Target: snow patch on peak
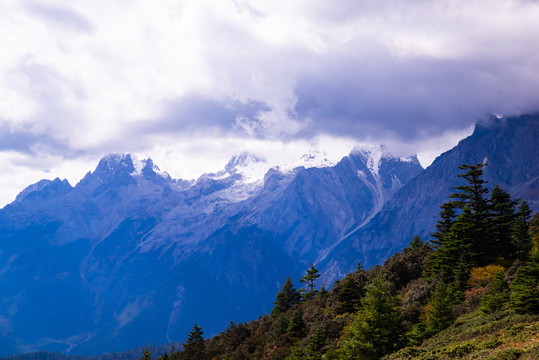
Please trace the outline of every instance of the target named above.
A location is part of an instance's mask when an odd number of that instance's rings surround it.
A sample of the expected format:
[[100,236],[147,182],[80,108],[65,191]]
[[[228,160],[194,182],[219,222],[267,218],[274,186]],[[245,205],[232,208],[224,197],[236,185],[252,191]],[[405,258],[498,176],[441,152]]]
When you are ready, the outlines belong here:
[[124,154],[112,153],[114,154],[109,154],[103,157],[93,173],[100,177],[107,177],[113,174],[118,174],[120,173],[129,175],[136,178],[144,178],[148,180],[155,178],[156,175],[167,180],[172,180],[169,174],[161,170],[156,166],[151,158],[141,160],[134,154]]
[[132,154],[125,154],[113,153],[105,156],[101,159],[94,172],[95,173],[108,173],[125,170],[132,172],[137,171],[133,168],[135,168],[135,164],[140,162],[136,156]]
[[380,164],[381,158],[394,158],[386,150],[385,145],[374,146],[356,145],[353,149],[350,154],[351,156],[358,155],[362,157],[365,162],[365,164],[369,170],[373,175],[378,175]]
[[410,163],[414,163],[419,162],[416,155],[412,155],[414,156],[403,157],[399,157],[398,160],[402,162]]
[[249,153],[241,153],[233,156],[224,169],[217,174],[220,177],[225,177],[228,175],[233,175],[240,174],[242,182],[249,183],[257,182],[263,180],[266,173],[269,170],[270,166],[265,159]]
[[294,173],[295,169],[302,167],[306,169],[311,168],[320,168],[331,167],[335,165],[335,163],[328,159],[326,151],[321,151],[317,149],[312,149],[307,153],[301,156],[299,160],[295,162],[273,167],[278,171],[284,173]]
[[[142,175],[142,172],[146,165],[147,161],[148,160],[142,160],[144,161],[139,160],[137,156],[133,154],[129,154],[126,156],[128,156],[132,163],[134,168],[133,172],[130,174],[135,175]],[[152,164],[154,163],[149,159]]]
[[362,158],[366,165],[373,174],[377,176],[382,160],[393,160],[408,163],[415,163],[419,164],[419,161],[416,155],[409,156],[405,157],[399,157],[395,156],[388,151],[385,145],[374,146],[362,145],[356,145],[350,153],[350,156],[359,156]]
[[321,151],[317,149],[312,149],[308,153],[301,156],[300,161],[300,166],[307,168],[316,167],[320,168],[334,166],[334,163],[327,159],[327,154],[325,151]]

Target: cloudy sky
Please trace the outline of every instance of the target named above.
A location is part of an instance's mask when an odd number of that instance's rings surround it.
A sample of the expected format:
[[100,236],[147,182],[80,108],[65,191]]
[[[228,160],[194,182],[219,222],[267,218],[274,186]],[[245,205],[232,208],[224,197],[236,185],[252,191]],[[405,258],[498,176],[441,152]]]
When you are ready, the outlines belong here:
[[385,143],[396,156],[418,153],[424,166],[469,133],[474,122],[491,114],[513,115],[539,110],[539,2],[531,0],[412,1],[352,0],[73,0],[2,0],[0,10],[0,207],[13,200],[18,191],[42,178],[68,178],[73,185],[108,152],[132,152],[144,158],[149,157],[174,177],[192,178],[204,172],[221,169],[232,154],[247,150],[266,157],[271,162],[291,162],[313,147],[326,152],[334,161],[349,152],[355,143]]

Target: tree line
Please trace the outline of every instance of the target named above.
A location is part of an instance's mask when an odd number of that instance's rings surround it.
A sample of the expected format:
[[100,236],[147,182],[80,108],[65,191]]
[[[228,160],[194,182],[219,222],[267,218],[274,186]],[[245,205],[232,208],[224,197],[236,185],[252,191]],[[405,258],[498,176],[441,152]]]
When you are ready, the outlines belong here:
[[[485,164],[461,165],[459,177],[466,183],[456,187],[446,203],[441,206],[440,217],[431,240],[427,242],[416,236],[403,251],[392,256],[381,266],[365,269],[359,264],[354,272],[335,282],[331,290],[316,287],[320,273],[312,263],[300,280],[305,287],[297,290],[289,276],[276,295],[273,308],[270,313],[250,322],[237,324],[232,322],[226,330],[210,339],[204,339],[202,330],[196,323],[180,351],[173,349],[159,357],[160,360],[249,359],[284,359],[288,360],[379,359],[408,345],[417,345],[453,324],[458,316],[474,312],[485,315],[506,310],[518,314],[539,314],[539,214],[532,216],[528,204],[520,199],[514,199],[498,185],[489,192],[482,177]],[[152,356],[147,350],[141,358],[148,360]]]

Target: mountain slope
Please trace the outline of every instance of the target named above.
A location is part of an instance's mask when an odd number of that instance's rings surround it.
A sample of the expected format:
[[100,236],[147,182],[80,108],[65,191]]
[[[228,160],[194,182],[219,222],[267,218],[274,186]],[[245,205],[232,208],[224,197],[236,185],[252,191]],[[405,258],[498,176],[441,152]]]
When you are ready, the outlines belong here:
[[[203,175],[194,182],[174,179],[157,168],[150,159],[141,161],[132,155],[113,154],[106,157],[73,188],[65,180],[42,181],[25,189],[14,202],[0,211],[0,285],[5,291],[0,302],[1,355],[38,350],[48,350],[84,354],[132,348],[148,342],[159,343],[183,339],[196,321],[209,335],[223,329],[231,321],[246,321],[270,309],[273,297],[288,274],[295,278],[300,276],[306,267],[341,236],[371,218],[398,189],[422,170],[416,158],[401,160],[384,155],[381,149],[355,150],[334,167],[314,168],[298,167],[292,170],[269,169],[264,160],[245,154],[235,156],[219,173]],[[308,156],[305,160],[312,164],[314,157]]]
[[438,219],[441,204],[445,202],[455,186],[462,185],[462,180],[454,175],[460,173],[458,167],[463,164],[487,163],[484,173],[487,187],[492,188],[496,183],[516,197],[521,197],[530,203],[530,207],[535,211],[539,211],[539,123],[539,115],[527,115],[516,118],[501,119],[494,117],[477,124],[473,134],[460,142],[456,147],[441,155],[424,171],[405,185],[385,204],[383,208],[368,224],[346,238],[319,260],[320,266],[325,269],[327,278],[332,279],[339,277],[353,269],[359,259],[365,265],[374,265],[383,261],[395,252],[405,247],[416,234],[428,240]]

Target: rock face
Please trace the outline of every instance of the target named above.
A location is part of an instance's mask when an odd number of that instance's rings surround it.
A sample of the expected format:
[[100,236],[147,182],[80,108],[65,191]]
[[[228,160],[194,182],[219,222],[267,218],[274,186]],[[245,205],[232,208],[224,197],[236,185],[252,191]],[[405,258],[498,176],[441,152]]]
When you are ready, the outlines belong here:
[[122,350],[143,344],[183,340],[196,321],[208,336],[225,328],[230,321],[247,321],[271,309],[274,297],[287,275],[298,279],[311,262],[320,257],[348,234],[365,225],[401,187],[423,170],[416,158],[398,159],[384,154],[383,149],[355,149],[335,166],[328,166],[326,161],[317,162],[313,154],[304,157],[305,164],[325,163],[325,167],[268,168],[264,160],[245,154],[234,157],[221,172],[203,175],[195,181],[176,180],[158,169],[151,160],[138,160],[134,155],[116,154],[107,156],[73,188],[66,180],[43,180],[25,189],[13,203],[0,210],[0,325],[0,356],[42,349],[84,354]]
[[385,204],[381,210],[368,224],[346,238],[319,259],[319,267],[326,269],[325,275],[329,280],[349,272],[359,261],[366,265],[374,265],[382,262],[395,252],[408,245],[413,236],[417,234],[424,239],[428,239],[439,217],[440,205],[447,201],[448,195],[453,192],[453,187],[464,184],[462,180],[456,176],[461,171],[457,168],[463,164],[471,164],[484,163],[488,164],[484,172],[487,187],[491,188],[498,184],[516,198],[521,198],[529,202],[531,209],[535,212],[539,211],[539,116],[523,116],[516,118],[501,119],[494,117],[477,124],[472,135],[462,141],[453,149],[441,155],[424,171],[405,185]]

